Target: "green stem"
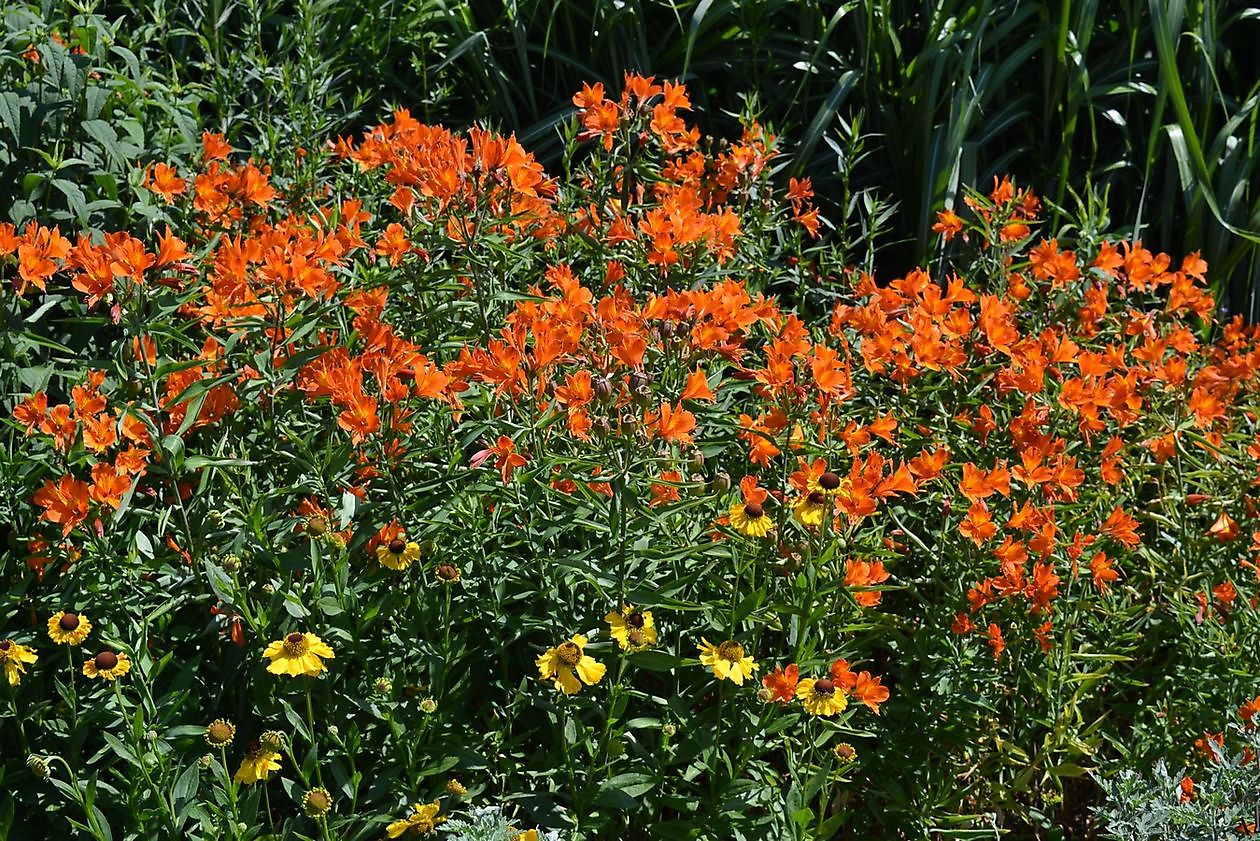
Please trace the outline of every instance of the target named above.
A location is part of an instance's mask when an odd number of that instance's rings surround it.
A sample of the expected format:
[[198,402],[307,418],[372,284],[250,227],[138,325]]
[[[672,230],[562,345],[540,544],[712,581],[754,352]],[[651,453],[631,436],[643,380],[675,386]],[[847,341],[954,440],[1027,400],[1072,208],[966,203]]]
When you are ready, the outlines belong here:
[[231,823],[231,837],[238,838],[239,812],[237,797],[237,785],[229,771],[226,756],[226,745],[221,745],[220,753],[221,768],[230,805],[232,818]]

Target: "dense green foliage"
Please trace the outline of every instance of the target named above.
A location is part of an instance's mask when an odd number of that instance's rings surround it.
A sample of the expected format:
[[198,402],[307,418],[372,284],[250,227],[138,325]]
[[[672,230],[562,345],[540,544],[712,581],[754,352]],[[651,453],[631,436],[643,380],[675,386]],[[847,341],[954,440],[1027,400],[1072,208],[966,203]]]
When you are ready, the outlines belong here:
[[[1219,311],[1260,316],[1259,14],[1242,2],[595,2],[120,1],[9,4],[0,38],[0,545],[1,837],[355,839],[428,830],[440,807],[447,837],[515,836],[526,826],[587,838],[1075,838],[1237,818],[1209,798],[1255,768],[1194,759],[1203,798],[1181,801],[1167,772],[1238,711],[1248,725],[1259,706],[1256,649],[1260,334]],[[337,655],[288,675],[269,669],[298,633],[316,633]],[[58,612],[75,609],[95,625],[86,642],[59,641]],[[269,730],[281,768],[252,774],[249,743]],[[652,640],[628,645],[627,616],[655,615]],[[562,650],[593,658],[600,675],[556,670]],[[233,720],[236,738],[207,752],[208,724]],[[659,89],[630,70],[687,83]]]

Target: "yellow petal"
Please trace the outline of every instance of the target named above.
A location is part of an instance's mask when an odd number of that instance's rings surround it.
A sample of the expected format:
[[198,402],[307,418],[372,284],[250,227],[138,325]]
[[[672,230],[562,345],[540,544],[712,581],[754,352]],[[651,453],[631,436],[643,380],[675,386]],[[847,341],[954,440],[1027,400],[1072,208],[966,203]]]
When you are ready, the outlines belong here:
[[555,678],[556,683],[563,692],[568,695],[576,694],[581,688],[581,684],[574,674],[573,670],[563,666],[557,673]]
[[584,656],[580,660],[576,667],[578,674],[582,681],[589,685],[595,685],[602,679],[606,671],[606,667],[589,656]]

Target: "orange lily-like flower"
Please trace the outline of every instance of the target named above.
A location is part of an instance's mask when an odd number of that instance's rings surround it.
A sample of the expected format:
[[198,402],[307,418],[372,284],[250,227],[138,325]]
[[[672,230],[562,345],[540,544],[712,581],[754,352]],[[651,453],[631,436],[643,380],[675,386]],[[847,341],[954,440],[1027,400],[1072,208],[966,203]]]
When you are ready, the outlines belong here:
[[528,460],[524,455],[516,452],[514,442],[507,435],[500,435],[495,444],[474,454],[470,462],[470,466],[475,469],[480,467],[493,455],[496,459],[495,466],[499,469],[502,480],[505,484],[509,482],[515,469],[524,466]]

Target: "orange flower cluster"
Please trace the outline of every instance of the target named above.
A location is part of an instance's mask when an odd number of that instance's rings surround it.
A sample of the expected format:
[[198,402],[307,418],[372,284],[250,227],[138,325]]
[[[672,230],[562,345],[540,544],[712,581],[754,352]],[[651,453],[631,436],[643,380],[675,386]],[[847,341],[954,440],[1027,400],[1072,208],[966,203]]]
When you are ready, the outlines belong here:
[[61,527],[63,538],[89,517],[92,503],[103,509],[117,509],[135,481],[145,473],[152,445],[149,429],[142,420],[120,408],[109,409],[109,400],[100,390],[105,378],[104,372],[90,371],[86,382],[71,388],[72,403],[49,407],[46,392],[34,393],[14,408],[13,417],[30,434],[36,431],[48,437],[53,448],[64,456],[80,444],[94,459],[87,482],[70,473],[63,474],[57,481],[45,480],[43,486],[34,496],[34,502],[43,509],[44,520]]

